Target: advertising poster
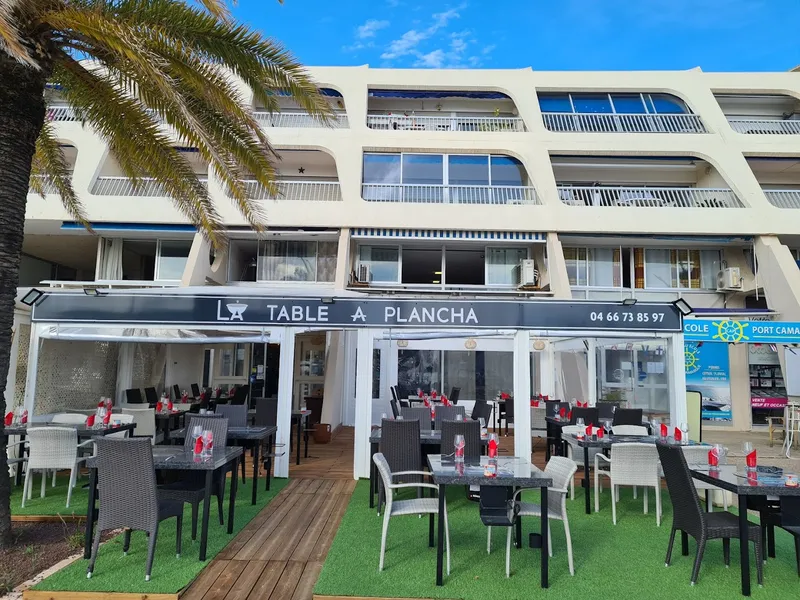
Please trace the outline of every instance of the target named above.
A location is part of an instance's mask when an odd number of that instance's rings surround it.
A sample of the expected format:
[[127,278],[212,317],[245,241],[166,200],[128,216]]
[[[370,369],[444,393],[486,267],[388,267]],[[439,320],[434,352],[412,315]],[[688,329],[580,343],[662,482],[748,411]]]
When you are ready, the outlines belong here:
[[686,342],[685,347],[685,360],[686,386],[687,390],[700,392],[702,396],[702,417],[704,421],[728,422],[732,421],[728,348],[727,344],[718,343]]

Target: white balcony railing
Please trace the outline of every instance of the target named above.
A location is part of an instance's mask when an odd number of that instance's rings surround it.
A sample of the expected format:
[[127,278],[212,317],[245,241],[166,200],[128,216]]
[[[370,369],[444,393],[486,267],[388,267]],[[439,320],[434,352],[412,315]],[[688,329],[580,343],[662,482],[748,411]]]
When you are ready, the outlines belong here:
[[[43,182],[42,183],[44,194],[55,194],[59,193],[52,181],[40,175],[36,175],[31,177]],[[29,186],[29,193],[38,193],[33,188]]]
[[765,190],[764,193],[768,201],[774,206],[779,208],[794,209],[800,208],[800,189],[795,189],[793,190]]
[[51,121],[76,121],[77,118],[73,109],[69,106],[51,106],[47,108],[45,119]]
[[337,201],[342,201],[341,189],[338,181],[328,181],[315,182],[307,181],[277,181],[279,195],[272,194],[256,180],[247,180],[245,184],[248,198],[259,200],[278,200],[322,202]]
[[129,280],[112,280],[80,281],[44,280],[40,284],[59,289],[85,289],[89,288],[98,289],[126,289],[149,288],[164,288],[179,287],[182,283],[178,281]]
[[[271,113],[267,111],[256,111],[255,116],[256,120],[265,127],[292,128],[323,128],[328,126],[307,113],[299,112],[277,112]],[[331,127],[336,128],[348,128],[348,122],[347,115],[344,113],[336,113],[334,117],[331,121]]]
[[[97,195],[120,196],[158,197],[167,195],[161,184],[152,178],[140,178],[135,185],[133,180],[127,177],[98,177],[93,184],[90,193]],[[200,181],[207,186],[207,178],[200,176]]]
[[770,119],[748,118],[728,117],[728,121],[733,130],[739,133],[746,134],[787,135],[800,135],[800,120],[776,120]]
[[364,200],[374,202],[432,203],[437,204],[513,205],[535,205],[540,203],[533,186],[463,186],[429,185],[381,184],[362,184],[362,196]]
[[385,130],[440,131],[491,132],[525,132],[523,119],[516,117],[437,116],[371,115],[367,115],[367,126],[372,129]]
[[731,189],[700,188],[643,187],[558,186],[560,199],[565,204],[572,206],[613,207],[646,207],[669,208],[740,208],[745,207]]
[[690,114],[598,114],[554,113],[542,113],[545,126],[549,131],[566,132],[636,133],[708,133],[698,115]]

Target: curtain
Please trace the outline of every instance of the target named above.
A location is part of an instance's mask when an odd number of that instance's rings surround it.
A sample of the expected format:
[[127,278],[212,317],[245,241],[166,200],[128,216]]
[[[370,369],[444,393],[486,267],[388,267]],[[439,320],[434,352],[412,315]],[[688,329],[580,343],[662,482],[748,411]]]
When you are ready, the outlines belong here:
[[113,280],[117,281],[123,279],[123,264],[122,260],[123,254],[123,239],[108,239],[104,241],[101,266],[100,271],[100,280]]
[[635,288],[642,289],[645,287],[644,274],[644,248],[634,248],[634,270]]

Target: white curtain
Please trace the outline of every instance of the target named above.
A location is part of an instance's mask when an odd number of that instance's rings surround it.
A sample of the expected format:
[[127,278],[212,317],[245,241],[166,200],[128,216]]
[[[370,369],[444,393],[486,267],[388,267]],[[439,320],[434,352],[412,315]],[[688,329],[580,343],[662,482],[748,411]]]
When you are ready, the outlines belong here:
[[123,280],[123,263],[122,259],[123,253],[123,239],[104,240],[103,252],[99,279],[104,280]]

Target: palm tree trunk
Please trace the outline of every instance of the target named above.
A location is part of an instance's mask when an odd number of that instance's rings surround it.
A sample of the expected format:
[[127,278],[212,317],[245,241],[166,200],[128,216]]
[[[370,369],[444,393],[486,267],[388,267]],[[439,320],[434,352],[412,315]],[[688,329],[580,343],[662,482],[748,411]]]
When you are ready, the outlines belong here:
[[[0,51],[0,149],[0,415],[6,415],[5,391],[10,357],[16,291],[19,278],[19,264],[24,232],[24,226],[30,169],[36,141],[43,122],[45,108],[43,95],[46,79],[46,73],[19,64]],[[10,500],[10,482],[6,459],[6,438],[0,435],[0,532],[0,549],[11,545]]]

